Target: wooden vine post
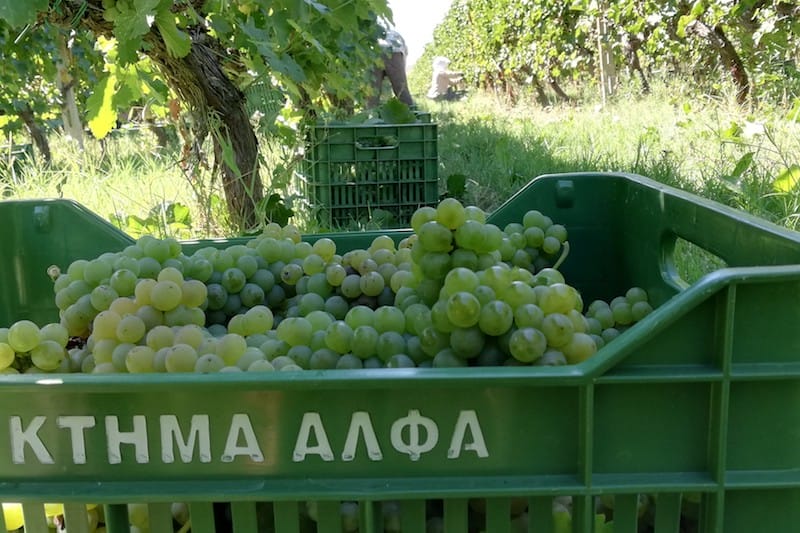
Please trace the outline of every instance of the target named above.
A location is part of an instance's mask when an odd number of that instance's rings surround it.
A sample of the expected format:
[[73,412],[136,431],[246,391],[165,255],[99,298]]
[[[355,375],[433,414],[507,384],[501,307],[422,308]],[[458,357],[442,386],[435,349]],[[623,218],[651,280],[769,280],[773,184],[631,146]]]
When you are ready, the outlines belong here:
[[599,75],[602,102],[604,106],[608,98],[613,95],[616,87],[616,72],[612,48],[611,38],[608,31],[606,16],[606,0],[599,0],[598,5],[597,30],[598,39]]

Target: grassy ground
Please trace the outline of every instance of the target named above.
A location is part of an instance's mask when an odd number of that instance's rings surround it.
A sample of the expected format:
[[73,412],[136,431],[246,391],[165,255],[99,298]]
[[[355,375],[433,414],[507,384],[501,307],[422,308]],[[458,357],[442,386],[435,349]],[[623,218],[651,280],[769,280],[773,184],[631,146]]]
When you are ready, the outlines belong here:
[[[544,173],[603,170],[633,172],[704,195],[794,228],[797,222],[797,194],[775,190],[773,184],[782,169],[800,162],[800,127],[782,117],[779,111],[758,116],[749,115],[722,98],[691,102],[670,96],[667,86],[652,95],[643,99],[622,95],[608,105],[565,105],[547,108],[526,104],[511,106],[489,95],[471,95],[465,100],[452,103],[421,103],[433,113],[440,125],[440,153],[441,175],[445,181],[450,174],[462,174],[468,177],[466,199],[487,209],[495,208],[509,193],[531,178]],[[734,172],[739,161],[750,152],[754,153],[751,165],[738,176]]]

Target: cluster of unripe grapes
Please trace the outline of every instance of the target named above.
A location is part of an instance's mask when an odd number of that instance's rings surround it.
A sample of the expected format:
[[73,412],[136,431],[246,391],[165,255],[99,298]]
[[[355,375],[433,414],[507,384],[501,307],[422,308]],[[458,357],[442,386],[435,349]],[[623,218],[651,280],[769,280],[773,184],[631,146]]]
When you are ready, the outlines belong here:
[[412,232],[398,242],[386,235],[376,237],[366,248],[338,252],[335,240],[325,237],[305,242],[296,226],[268,224],[260,236],[225,247],[206,246],[187,256],[178,241],[144,236],[123,250],[73,262],[63,271],[54,266],[50,269],[60,321],[40,326],[26,319],[0,329],[0,372],[144,373],[155,372],[221,372],[392,367],[439,367],[505,365],[559,365],[580,363],[652,310],[644,290],[635,287],[609,302],[597,300],[585,307],[580,293],[566,282],[558,267],[570,249],[565,228],[537,210],[528,211],[520,221],[501,228],[488,222],[482,210],[449,197],[434,207],[420,207],[411,218]]

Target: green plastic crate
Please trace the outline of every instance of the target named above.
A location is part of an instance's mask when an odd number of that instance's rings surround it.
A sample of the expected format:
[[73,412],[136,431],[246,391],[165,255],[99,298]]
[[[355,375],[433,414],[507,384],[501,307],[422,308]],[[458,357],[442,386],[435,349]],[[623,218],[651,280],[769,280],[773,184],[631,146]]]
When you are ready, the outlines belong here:
[[[634,327],[579,366],[317,371],[268,375],[0,375],[0,501],[23,502],[29,531],[47,531],[40,502],[64,501],[69,532],[86,530],[83,502],[105,503],[109,533],[128,531],[126,502],[148,502],[152,531],[173,531],[169,502],[188,502],[193,516],[192,532],[342,532],[342,508],[360,532],[423,532],[434,513],[442,532],[561,531],[552,511],[554,498],[571,497],[573,532],[594,532],[595,500],[614,496],[614,532],[654,531],[660,533],[687,531],[680,515],[698,516],[698,533],[795,533],[800,522],[800,323],[800,235],[719,205],[636,176],[612,174],[569,174],[538,177],[491,215],[490,221],[503,226],[535,207],[569,228],[572,252],[561,270],[588,300],[616,295],[633,285],[645,287],[658,308]],[[44,323],[55,315],[46,267],[121,249],[133,241],[73,202],[58,200],[0,202],[4,254],[0,262],[0,326],[25,317]],[[689,285],[676,275],[672,252],[678,237],[721,257],[728,265]],[[375,232],[334,234],[341,250],[368,246]],[[527,508],[528,526],[511,519],[511,509]],[[640,494],[656,502],[639,517]],[[203,241],[184,244],[187,252],[210,243]],[[318,518],[318,527],[306,517],[310,507]],[[409,233],[399,230],[389,233],[399,239]]]
[[344,228],[361,227],[364,223],[379,218],[385,227],[406,227],[414,211],[421,206],[435,204],[438,200],[438,167],[437,124],[431,122],[428,114],[425,122],[406,124],[344,125],[317,125],[309,128],[306,151],[302,171],[299,176],[302,191],[323,225],[330,228]]

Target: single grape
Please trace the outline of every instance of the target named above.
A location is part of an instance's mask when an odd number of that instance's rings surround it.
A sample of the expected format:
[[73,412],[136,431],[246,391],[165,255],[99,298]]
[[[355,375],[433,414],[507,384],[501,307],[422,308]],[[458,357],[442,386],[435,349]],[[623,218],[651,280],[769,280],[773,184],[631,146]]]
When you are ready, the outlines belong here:
[[155,351],[157,351],[163,348],[172,346],[175,341],[175,332],[172,328],[165,325],[158,325],[146,332],[145,339],[145,344]]
[[426,252],[448,252],[452,249],[453,233],[447,226],[436,221],[430,221],[423,224],[418,232],[418,242]]
[[552,221],[548,217],[537,210],[529,210],[524,214],[522,223],[525,228],[538,227],[544,230],[552,224]]
[[560,313],[565,314],[574,309],[581,310],[580,299],[576,289],[563,283],[556,283],[546,286],[537,286],[537,304],[546,314],[555,313]]
[[393,355],[401,354],[405,354],[407,346],[405,337],[401,333],[394,331],[385,331],[387,332],[380,333],[376,345],[376,351],[378,356],[387,364],[389,360]]
[[195,348],[199,348],[205,337],[204,329],[198,325],[190,324],[182,326],[175,331],[174,338],[174,343],[177,344],[181,343],[183,344],[187,344]]
[[444,333],[449,333],[456,327],[448,316],[447,308],[448,310],[447,300],[438,300],[430,309],[430,322],[426,324],[417,324],[415,334],[420,335],[425,328],[431,325],[437,330]]
[[7,342],[15,352],[20,353],[28,352],[37,346],[41,340],[41,335],[39,327],[33,322],[29,320],[20,320],[11,325],[8,331]]
[[424,254],[419,264],[420,270],[425,277],[432,280],[443,280],[449,271],[451,270],[452,262],[450,254],[445,252],[429,252]]
[[228,333],[219,338],[216,345],[216,354],[220,356],[226,365],[235,365],[236,363],[248,348],[245,339],[241,335],[230,333]]
[[376,330],[380,333],[391,331],[402,333],[406,330],[406,317],[403,311],[397,307],[385,305],[377,308],[373,313],[373,324]]
[[476,326],[468,328],[455,328],[450,334],[450,344],[453,354],[464,359],[471,359],[477,357],[483,349],[486,338],[483,332]]
[[625,296],[628,302],[632,305],[638,302],[645,302],[649,299],[646,291],[640,287],[633,287],[627,290]]
[[5,342],[0,342],[0,370],[4,370],[12,365],[16,358],[16,354],[14,350],[10,345]]
[[614,320],[617,325],[627,326],[633,323],[634,319],[631,305],[626,301],[622,301],[612,306],[612,312]]
[[253,275],[249,280],[249,282],[254,283],[260,287],[266,294],[272,289],[275,284],[275,277],[270,270],[263,268],[259,268]]
[[151,347],[138,345],[131,348],[126,355],[125,362],[128,372],[133,373],[150,373],[155,372],[154,365],[155,352]]
[[422,206],[414,211],[410,220],[410,225],[413,231],[418,234],[423,224],[430,221],[435,221],[437,216],[437,211],[435,207],[429,206]]
[[140,318],[145,324],[145,328],[148,330],[153,328],[159,325],[163,325],[166,321],[165,313],[156,309],[156,308],[150,305],[143,305],[135,310],[134,314]]
[[545,236],[548,237],[552,236],[559,240],[560,243],[564,243],[567,239],[568,236],[566,227],[560,224],[551,224],[545,231]]
[[453,267],[444,278],[443,287],[446,297],[458,292],[462,291],[469,292],[473,292],[475,288],[479,286],[480,282],[477,274],[473,271],[469,269],[461,267]]
[[136,315],[126,315],[121,318],[116,329],[116,337],[120,342],[137,343],[145,336],[146,328],[144,321]]
[[215,354],[210,353],[199,356],[194,369],[195,373],[215,373],[220,371],[225,365],[224,359]]
[[363,360],[365,360],[377,354],[377,342],[380,335],[375,328],[369,325],[361,325],[354,329],[351,341],[351,352]]
[[30,354],[31,360],[35,366],[44,371],[52,371],[58,368],[66,357],[66,350],[58,342],[51,340],[44,340],[31,350]]
[[512,308],[508,303],[497,300],[493,300],[481,306],[480,315],[478,323],[480,330],[487,335],[496,336],[501,335],[510,329],[514,322],[514,312]]
[[248,372],[270,372],[275,371],[275,367],[273,366],[271,362],[265,359],[255,360],[247,369]]
[[592,337],[585,333],[575,333],[569,343],[562,347],[561,350],[569,364],[576,364],[586,360],[593,355],[597,351],[597,347]]
[[258,347],[247,347],[242,355],[236,360],[235,366],[236,366],[243,370],[247,370],[255,361],[262,360],[267,360],[264,354]]
[[141,279],[151,279],[155,281],[158,274],[161,270],[162,267],[160,262],[156,259],[145,255],[137,260],[138,266],[138,277]]
[[463,224],[458,227],[455,232],[454,237],[456,245],[461,248],[477,252],[481,247],[481,241],[484,237],[484,224],[474,220],[466,220]]
[[182,372],[194,372],[199,357],[195,348],[187,344],[178,343],[171,347],[167,353],[164,363],[166,371],[171,373]]
[[110,285],[106,285],[99,285],[92,290],[90,294],[90,301],[92,306],[99,312],[108,309],[111,304],[119,295]]
[[214,271],[214,265],[207,259],[200,257],[192,256],[187,272],[189,278],[197,280],[205,283],[210,279]]
[[249,308],[253,307],[257,305],[261,305],[264,303],[266,295],[261,287],[253,283],[246,283],[239,293],[239,297],[243,306]]
[[83,276],[84,280],[93,287],[97,286],[104,280],[109,279],[112,273],[112,265],[107,262],[100,259],[93,259],[86,264],[84,269]]
[[359,358],[351,353],[346,353],[341,356],[337,362],[336,369],[360,369],[364,367],[364,362]]
[[[404,328],[399,332],[406,331],[416,336],[426,327],[432,323],[432,314],[430,309],[422,303],[414,303],[407,306],[403,312],[404,316]],[[381,325],[380,330],[385,331]],[[446,317],[446,309],[444,312]]]
[[544,334],[538,329],[528,327],[515,330],[511,335],[509,339],[509,350],[512,356],[518,361],[525,363],[531,363],[535,361],[543,355],[547,347],[547,340]]
[[188,307],[201,307],[206,301],[208,294],[207,286],[201,281],[193,279],[191,280],[187,280],[181,283],[181,302]]
[[441,351],[448,347],[449,350],[449,333],[442,332],[431,326],[425,328],[419,336],[420,346],[424,353],[430,357],[433,357]]
[[432,365],[435,368],[451,368],[467,366],[467,361],[454,353],[452,349],[448,348],[445,348],[436,353],[433,358]]
[[447,299],[447,317],[455,326],[463,328],[468,328],[478,323],[480,317],[481,305],[477,297],[468,292],[461,291],[455,293]]
[[251,253],[253,252],[249,252],[236,259],[235,266],[238,269],[244,274],[247,279],[251,278],[259,268],[259,264],[256,256]]
[[442,200],[438,205],[436,209],[437,213],[436,220],[450,230],[454,230],[463,224],[467,219],[466,211],[462,203],[457,198],[449,197]]
[[332,259],[336,252],[336,243],[331,239],[323,236],[315,241],[312,246],[313,251],[327,262]]
[[244,315],[246,323],[246,329],[250,335],[268,331],[272,329],[274,322],[274,316],[272,312],[267,306],[261,305],[257,305],[248,310]]
[[278,339],[287,342],[290,346],[303,345],[308,345],[313,331],[312,324],[306,319],[302,317],[288,317],[278,323],[276,330]]
[[638,322],[651,313],[653,310],[652,306],[646,301],[636,301],[631,307],[631,315],[634,322]]
[[154,286],[158,283],[155,279],[149,278],[142,278],[137,283],[134,292],[136,303],[140,305],[147,305],[151,304],[151,296]]
[[156,350],[153,360],[153,371],[157,373],[167,373],[166,360],[171,348],[163,348],[157,351]]
[[313,351],[310,346],[302,345],[295,346],[292,346],[287,353],[287,356],[293,361],[295,365],[305,370],[309,368],[310,360]]
[[566,358],[562,352],[558,350],[552,349],[548,349],[540,358],[536,360],[534,364],[538,366],[562,366],[568,364]]
[[566,315],[559,313],[551,313],[544,317],[541,324],[541,330],[544,334],[547,340],[548,345],[555,348],[559,348],[564,346],[570,342],[575,332],[575,328],[572,320]]
[[528,284],[521,281],[511,281],[509,284],[496,290],[499,300],[506,302],[514,309],[526,304],[536,304],[538,299],[534,288]]
[[247,277],[241,269],[234,267],[224,270],[222,274],[221,285],[225,288],[228,293],[237,293],[241,291],[247,281]]
[[350,352],[353,333],[353,328],[343,320],[337,320],[329,325],[326,329],[326,333],[325,342],[328,348],[332,349],[339,354],[345,354]]

